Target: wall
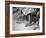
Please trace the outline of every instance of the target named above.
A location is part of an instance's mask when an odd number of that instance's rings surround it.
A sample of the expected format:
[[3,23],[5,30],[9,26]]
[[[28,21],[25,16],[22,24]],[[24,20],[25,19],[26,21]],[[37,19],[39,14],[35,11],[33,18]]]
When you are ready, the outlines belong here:
[[[5,0],[0,0],[0,38],[5,38],[4,36],[5,36]],[[45,38],[46,37],[46,35],[40,35],[40,36],[26,36],[26,37],[16,37],[16,38]],[[32,1],[32,2],[44,2],[45,3],[45,0],[19,0],[19,1],[28,1],[31,2]],[[45,13],[45,16],[46,16],[46,13]],[[11,38],[13,38],[12,36]],[[12,1],[15,1],[15,0]],[[10,0],[11,1],[11,0]],[[17,0],[18,1],[18,0]],[[46,20],[45,20],[46,21]],[[45,27],[46,27],[46,26]],[[46,28],[45,28],[46,29]],[[46,32],[46,31],[45,32]],[[46,34],[46,33],[45,33]],[[15,37],[14,38],[15,38]]]

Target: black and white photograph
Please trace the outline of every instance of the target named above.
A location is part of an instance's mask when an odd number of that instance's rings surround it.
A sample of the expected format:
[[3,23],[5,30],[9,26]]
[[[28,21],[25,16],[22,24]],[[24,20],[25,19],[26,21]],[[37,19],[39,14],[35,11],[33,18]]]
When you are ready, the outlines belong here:
[[13,16],[12,14],[13,19],[12,17],[13,23],[12,21],[13,25],[12,27],[13,29],[11,30],[19,31],[30,30],[28,31],[33,30],[39,30],[40,29],[39,25],[40,13],[40,8],[36,8],[24,7],[13,7],[12,10],[13,14],[12,12]]

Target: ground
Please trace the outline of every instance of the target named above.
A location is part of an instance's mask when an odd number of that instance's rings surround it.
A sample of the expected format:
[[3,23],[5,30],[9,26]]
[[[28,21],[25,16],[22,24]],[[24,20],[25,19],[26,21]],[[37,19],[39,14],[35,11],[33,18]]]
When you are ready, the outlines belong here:
[[[13,30],[19,31],[30,30],[36,30],[37,29],[38,31],[39,27],[38,28],[37,24],[33,24],[33,25],[27,23],[27,21],[22,21],[19,23],[17,23],[15,18],[15,14],[14,13],[13,22]],[[27,28],[26,26],[27,24]]]

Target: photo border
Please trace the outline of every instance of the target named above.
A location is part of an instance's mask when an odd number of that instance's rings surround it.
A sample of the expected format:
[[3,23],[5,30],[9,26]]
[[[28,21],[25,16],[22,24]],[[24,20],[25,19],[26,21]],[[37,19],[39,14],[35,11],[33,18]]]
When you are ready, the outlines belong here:
[[[35,33],[42,32],[42,14],[43,16],[42,10],[42,6],[35,5],[37,6],[29,5],[24,5],[14,4],[10,4],[10,34],[16,34],[27,33]],[[12,7],[25,7],[36,8],[40,8],[40,27],[39,25],[40,29],[38,30],[33,30],[27,31],[29,30],[25,31],[12,31],[12,21],[13,23],[12,18],[12,13],[13,15],[12,11]]]
[[[13,37],[24,36],[28,36],[41,35],[45,35],[45,7],[44,3],[40,3],[30,2],[26,2],[14,1],[5,1],[5,37]],[[43,16],[42,19],[43,17],[42,28],[42,33],[28,33],[16,34],[10,34],[10,4],[14,4],[27,5],[36,5],[43,6]]]

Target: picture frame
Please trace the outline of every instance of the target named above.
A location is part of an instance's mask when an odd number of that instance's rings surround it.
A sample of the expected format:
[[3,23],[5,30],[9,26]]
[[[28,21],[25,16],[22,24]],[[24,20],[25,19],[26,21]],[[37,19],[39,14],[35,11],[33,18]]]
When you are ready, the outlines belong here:
[[[44,35],[45,34],[45,7],[44,7],[44,3],[36,3],[36,2],[5,1],[5,37],[34,36],[34,35]],[[32,29],[34,27],[33,25],[31,26],[31,27],[28,25],[28,28],[25,28],[23,29],[21,28],[21,26],[20,27],[16,25],[16,26],[13,27],[14,24],[15,22],[14,22],[16,20],[12,19],[13,17],[15,18],[14,15],[15,14],[14,10],[19,9],[20,10],[20,7],[22,9],[23,7],[24,11],[22,10],[23,13],[25,11],[26,13],[29,11],[29,9],[31,10],[31,8],[32,8],[33,11],[35,8],[36,10],[39,9],[40,12],[39,13],[40,13],[40,30],[33,30],[32,32],[31,30],[27,30],[30,27]],[[22,27],[25,26],[22,24],[23,25]],[[15,30],[12,29],[15,28]],[[26,10],[28,11],[26,12]],[[30,20],[27,20],[30,21]],[[32,7],[30,8],[30,7]],[[25,8],[27,8],[25,9]],[[28,7],[29,7],[29,8]],[[27,9],[28,9],[28,10]],[[36,11],[35,11],[36,12]],[[17,12],[18,13],[18,12]],[[22,18],[22,17],[21,18]],[[26,17],[25,17],[26,18]],[[33,17],[34,18],[34,17]],[[32,26],[33,26],[33,27]],[[36,28],[36,27],[35,28]],[[19,30],[18,30],[19,29]],[[26,30],[25,30],[26,29]]]

